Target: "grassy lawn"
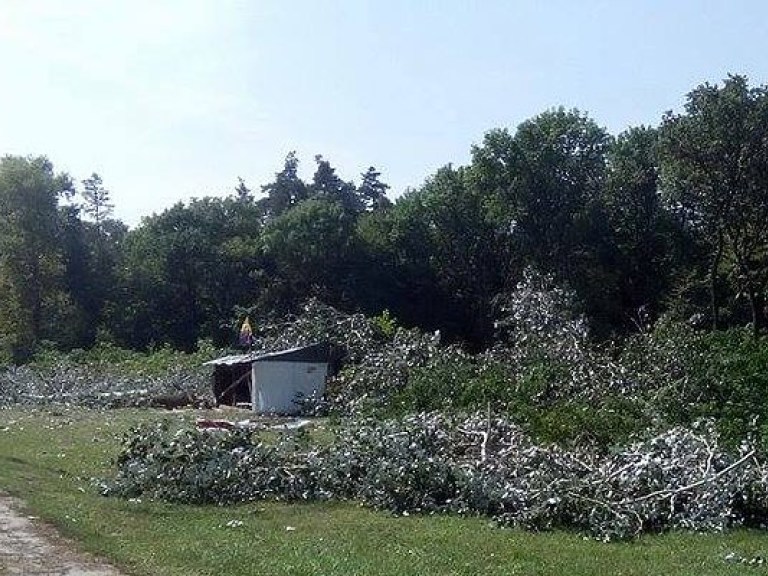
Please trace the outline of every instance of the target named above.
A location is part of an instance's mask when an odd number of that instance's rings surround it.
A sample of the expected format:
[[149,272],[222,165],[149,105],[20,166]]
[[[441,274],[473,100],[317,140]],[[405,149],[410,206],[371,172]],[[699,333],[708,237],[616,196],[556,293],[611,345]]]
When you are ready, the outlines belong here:
[[[724,535],[670,534],[643,538],[636,542],[603,544],[569,533],[532,534],[493,527],[487,520],[450,517],[418,517],[396,518],[348,503],[292,505],[266,502],[227,507],[206,507],[117,500],[98,496],[89,478],[109,474],[120,436],[137,422],[166,418],[179,421],[193,421],[197,413],[126,410],[105,411],[69,410],[0,410],[0,489],[25,500],[32,511],[83,543],[83,548],[101,554],[130,573],[152,575],[293,574],[354,575],[495,574],[578,575],[582,574],[673,575],[768,574],[768,566],[747,566],[724,561],[729,551],[748,558],[758,555],[768,558],[768,534],[740,531]],[[233,527],[226,524],[234,519],[243,523]]]

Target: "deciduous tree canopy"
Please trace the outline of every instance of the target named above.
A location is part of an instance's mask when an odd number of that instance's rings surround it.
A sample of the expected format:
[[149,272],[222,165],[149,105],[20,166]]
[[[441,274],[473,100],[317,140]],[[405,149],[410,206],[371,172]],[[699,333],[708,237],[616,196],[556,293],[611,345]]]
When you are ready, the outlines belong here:
[[371,165],[353,182],[338,174],[331,161],[317,154],[312,179],[301,179],[297,154],[289,153],[281,170],[255,194],[241,179],[228,197],[194,199],[148,217],[132,231],[114,218],[109,188],[95,172],[78,188],[45,157],[6,157],[0,160],[0,349],[5,360],[22,361],[41,347],[89,347],[100,337],[138,350],[166,344],[189,351],[204,337],[223,345],[233,343],[233,326],[245,310],[262,319],[297,310],[310,296],[346,310],[377,314],[386,310],[403,325],[441,331],[442,337],[481,350],[493,341],[499,308],[527,270],[539,270],[575,292],[575,313],[585,313],[595,339],[626,335],[663,314],[708,319],[715,328],[751,321],[756,336],[765,331],[768,260],[768,87],[751,87],[745,77],[730,76],[720,85],[703,84],[689,93],[684,111],[664,114],[659,127],[633,127],[614,137],[582,111],[554,108],[525,121],[515,129],[492,129],[473,150],[469,165],[441,167],[421,185],[391,200],[385,175]]

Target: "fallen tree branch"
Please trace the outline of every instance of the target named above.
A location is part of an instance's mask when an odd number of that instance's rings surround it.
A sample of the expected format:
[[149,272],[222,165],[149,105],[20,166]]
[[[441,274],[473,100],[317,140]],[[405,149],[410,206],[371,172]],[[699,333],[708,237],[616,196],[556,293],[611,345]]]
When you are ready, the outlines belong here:
[[655,491],[640,497],[619,502],[620,505],[634,504],[658,497],[662,496],[664,497],[678,494],[689,491],[705,484],[713,482],[729,472],[742,465],[755,455],[756,451],[752,450],[744,456],[735,462],[709,478],[704,478],[697,481],[686,486],[674,489],[664,489]]

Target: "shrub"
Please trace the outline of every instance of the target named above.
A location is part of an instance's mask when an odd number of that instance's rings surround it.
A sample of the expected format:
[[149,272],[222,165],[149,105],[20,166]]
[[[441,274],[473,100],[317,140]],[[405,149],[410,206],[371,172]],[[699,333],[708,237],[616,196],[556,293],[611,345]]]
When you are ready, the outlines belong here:
[[726,442],[734,446],[742,438],[751,434],[761,434],[768,418],[768,340],[755,340],[747,329],[738,329],[709,333],[696,331],[684,325],[661,323],[652,333],[637,337],[628,344],[622,356],[626,371],[632,374],[636,384],[632,390],[633,394],[655,408],[660,416],[669,423],[686,425],[702,417],[714,417]]

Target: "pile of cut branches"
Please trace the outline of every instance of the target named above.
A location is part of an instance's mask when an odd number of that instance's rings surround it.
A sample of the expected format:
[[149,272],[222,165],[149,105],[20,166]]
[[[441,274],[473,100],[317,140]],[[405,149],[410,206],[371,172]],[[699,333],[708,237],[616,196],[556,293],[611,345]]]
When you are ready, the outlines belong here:
[[136,374],[114,369],[97,369],[90,365],[67,362],[58,362],[53,365],[42,367],[32,365],[6,368],[0,372],[0,406],[66,405],[99,408],[134,407],[147,407],[152,406],[168,408],[209,403],[209,378],[206,369],[169,368],[164,374]]
[[117,477],[101,485],[105,494],[198,503],[225,503],[264,499],[301,500],[349,499],[399,514],[422,513],[485,514],[503,524],[537,530],[574,527],[606,540],[675,528],[710,531],[745,525],[762,527],[768,516],[768,469],[748,444],[731,453],[722,448],[712,422],[702,422],[692,429],[675,428],[608,453],[588,448],[573,449],[537,444],[507,419],[480,414],[462,417],[431,413],[414,415],[401,420],[355,420],[339,426],[330,444],[312,445],[307,436],[289,436],[275,440],[273,431],[246,429],[223,432],[184,430],[173,432],[162,426],[138,429],[127,440],[119,459]]

